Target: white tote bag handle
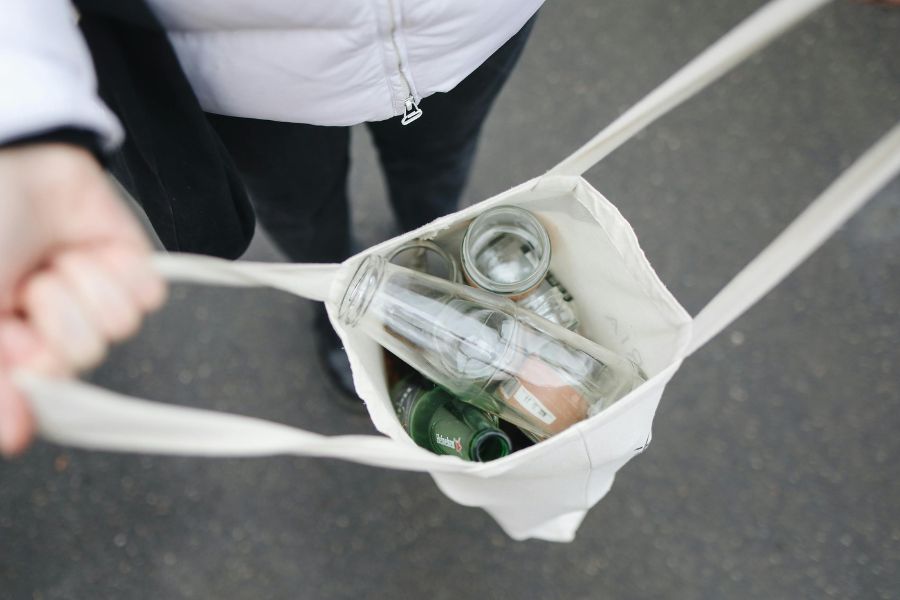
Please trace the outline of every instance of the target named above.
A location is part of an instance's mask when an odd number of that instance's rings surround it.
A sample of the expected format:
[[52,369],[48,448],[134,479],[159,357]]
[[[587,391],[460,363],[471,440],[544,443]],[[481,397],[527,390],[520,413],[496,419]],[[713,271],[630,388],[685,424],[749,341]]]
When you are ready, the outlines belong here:
[[41,437],[49,441],[69,446],[98,450],[175,455],[221,457],[244,457],[278,455],[329,457],[370,465],[402,470],[437,472],[459,472],[467,467],[457,459],[435,455],[413,444],[402,443],[385,436],[361,435],[324,436],[285,425],[245,416],[141,400],[78,381],[57,380],[19,373],[15,377],[16,382],[27,394]]
[[[120,394],[80,381],[60,380],[19,372],[14,375],[17,384],[27,395],[41,436],[49,441],[71,446],[102,450],[178,455],[223,456],[258,456],[282,454],[338,458],[364,464],[412,471],[457,472],[478,468],[478,464],[467,464],[448,456],[438,456],[413,444],[397,441],[385,436],[355,435],[325,436],[288,426],[250,417],[147,401]],[[290,264],[235,262],[209,257],[183,254],[158,254],[154,260],[155,267],[171,281],[242,287],[270,286],[312,300],[324,300],[340,267],[333,264]]]
[[172,253],[158,253],[154,258],[154,265],[159,272],[172,282],[178,282],[239,287],[254,287],[263,286],[282,290],[307,299],[321,301],[326,299],[332,283],[341,265],[333,264],[307,264],[234,262],[207,256]]

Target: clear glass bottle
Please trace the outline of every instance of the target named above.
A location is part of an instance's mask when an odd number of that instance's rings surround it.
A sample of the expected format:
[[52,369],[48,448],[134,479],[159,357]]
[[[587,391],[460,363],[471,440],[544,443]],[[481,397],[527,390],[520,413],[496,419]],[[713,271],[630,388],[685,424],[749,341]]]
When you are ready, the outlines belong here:
[[401,424],[416,444],[435,453],[457,456],[465,460],[485,462],[506,456],[511,450],[510,438],[498,427],[497,418],[455,398],[447,391],[433,384],[416,373],[403,378],[391,388],[391,399]]
[[432,277],[388,263],[383,257],[370,256],[361,263],[346,289],[339,310],[339,318],[346,327],[361,329],[399,358],[464,401],[511,422],[539,439],[547,438],[609,406],[643,381],[639,368],[626,358],[518,307],[513,301],[484,291]]
[[548,231],[531,212],[515,206],[501,206],[485,211],[470,223],[463,237],[461,255],[462,268],[467,281],[477,287],[509,298],[540,316],[573,331],[577,330],[579,323],[571,296],[549,271],[551,256],[551,245]]

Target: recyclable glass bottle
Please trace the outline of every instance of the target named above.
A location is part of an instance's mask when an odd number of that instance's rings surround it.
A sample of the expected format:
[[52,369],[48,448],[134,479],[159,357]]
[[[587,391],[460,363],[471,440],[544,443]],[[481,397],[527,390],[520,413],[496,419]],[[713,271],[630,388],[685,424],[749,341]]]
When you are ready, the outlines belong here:
[[511,443],[507,435],[497,427],[497,418],[455,398],[448,392],[429,382],[419,375],[413,373],[395,384],[391,391],[392,402],[402,425],[417,445],[437,453],[457,456],[465,460],[485,462],[505,456],[510,452]]
[[624,357],[516,306],[511,300],[387,263],[383,257],[370,256],[361,263],[345,290],[338,317],[346,327],[361,329],[406,363],[465,402],[512,422],[538,439],[546,438],[606,408],[644,381],[638,367]]
[[473,220],[466,229],[461,248],[461,261],[466,280],[474,286],[507,297],[531,311],[570,330],[577,330],[579,322],[569,293],[550,272],[551,244],[547,230],[530,211],[514,206],[500,206],[486,211]]

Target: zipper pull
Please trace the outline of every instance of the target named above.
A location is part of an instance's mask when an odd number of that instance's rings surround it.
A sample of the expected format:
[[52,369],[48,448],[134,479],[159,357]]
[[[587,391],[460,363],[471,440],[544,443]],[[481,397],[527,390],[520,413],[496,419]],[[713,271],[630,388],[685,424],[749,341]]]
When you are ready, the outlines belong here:
[[403,125],[408,125],[422,116],[423,112],[415,102],[413,96],[411,95],[406,98],[405,102],[404,113],[400,123]]

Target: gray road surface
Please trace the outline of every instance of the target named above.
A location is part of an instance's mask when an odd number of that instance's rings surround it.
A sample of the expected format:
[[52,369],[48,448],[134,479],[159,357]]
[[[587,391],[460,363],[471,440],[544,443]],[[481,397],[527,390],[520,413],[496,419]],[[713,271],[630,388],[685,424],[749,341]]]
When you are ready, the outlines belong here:
[[[0,599],[125,598],[345,599],[462,598],[590,599],[611,598],[900,598],[900,204],[900,182],[895,181],[788,280],[731,328],[687,362],[662,399],[651,448],[622,471],[610,495],[589,514],[574,544],[512,543],[484,513],[455,505],[441,495],[428,477],[313,459],[215,460],[126,456],[76,451],[40,443],[23,459],[0,465]],[[826,185],[900,116],[900,12],[837,2],[628,144],[587,175],[633,223],[652,265],[688,310],[694,313]],[[761,1],[572,0],[547,4],[521,63],[487,125],[478,165],[465,200],[471,204],[547,169],[757,6]],[[311,305],[276,293],[176,287],[169,307],[153,318],[138,339],[116,350],[94,379],[115,389],[179,403],[251,414],[327,433],[371,431],[367,420],[340,412],[316,361],[308,327]],[[370,142],[361,128],[354,141],[354,218],[360,245],[390,237],[392,227]],[[247,258],[278,259],[265,237],[258,237]]]

